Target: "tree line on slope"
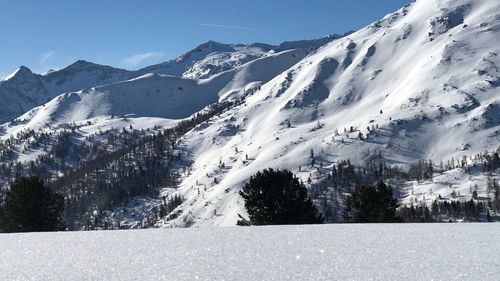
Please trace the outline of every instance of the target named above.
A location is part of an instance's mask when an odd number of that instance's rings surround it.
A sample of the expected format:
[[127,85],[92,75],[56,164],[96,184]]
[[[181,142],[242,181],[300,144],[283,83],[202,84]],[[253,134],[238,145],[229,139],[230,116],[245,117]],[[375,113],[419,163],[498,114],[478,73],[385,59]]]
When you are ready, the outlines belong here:
[[[198,124],[223,111],[227,107],[219,105],[221,109],[213,108],[210,114],[204,113],[182,122],[175,128],[162,131],[135,130],[131,127],[127,129],[107,131],[95,136],[88,136],[85,142],[76,145],[75,139],[78,134],[78,125],[68,125],[68,129],[54,135],[32,131],[20,133],[20,139],[27,140],[27,149],[42,148],[48,152],[27,165],[13,162],[0,165],[0,177],[11,179],[24,175],[37,175],[47,180],[52,188],[64,193],[67,207],[65,213],[69,229],[92,229],[114,227],[108,219],[109,212],[137,196],[158,196],[158,186],[176,187],[176,168],[172,163],[178,163],[181,158],[177,145],[178,138]],[[323,167],[323,163],[316,159],[314,151],[310,151],[311,168],[317,169],[322,178],[314,183],[309,179],[311,197],[323,214],[327,222],[354,222],[353,216],[344,216],[346,208],[357,192],[372,190],[365,188],[380,180],[385,180],[395,184],[410,180],[430,180],[436,174],[459,167],[470,173],[470,162],[483,167],[485,173],[491,173],[500,167],[500,159],[498,152],[477,154],[472,157],[459,160],[455,159],[436,165],[431,161],[417,161],[407,172],[398,166],[387,165],[378,152],[366,167],[356,167],[347,160],[334,164],[331,169]],[[442,220],[448,216],[470,220],[478,219],[486,213],[486,217],[490,216],[490,210],[497,213],[500,209],[498,183],[492,180],[492,187],[487,189],[493,194],[493,200],[485,203],[473,198],[472,204],[443,198],[436,201],[437,208],[431,210],[422,202],[414,202],[416,206],[400,206],[398,215],[405,221],[419,221]],[[143,227],[153,226],[157,220],[170,212],[172,203],[179,205],[179,198],[173,198],[150,211],[151,215],[144,220]],[[11,150],[18,139],[10,138],[5,142]],[[95,141],[101,135],[105,135],[106,142]],[[3,154],[9,156],[13,151]]]
[[[470,195],[473,201],[467,202],[457,199],[461,196],[454,190],[449,198],[443,198],[439,196],[436,200],[437,207],[432,213],[424,200],[413,199],[409,206],[399,206],[400,217],[405,221],[411,222],[422,221],[442,221],[451,219],[455,220],[484,221],[491,217],[492,213],[500,214],[500,190],[498,182],[493,179],[491,175],[500,167],[499,151],[491,153],[478,153],[468,160],[457,161],[453,160],[442,163],[436,167],[432,161],[421,160],[414,164],[406,171],[401,167],[388,165],[379,152],[375,152],[370,158],[371,159],[365,167],[353,165],[349,160],[343,160],[333,164],[330,168],[326,168],[321,162],[312,160],[309,169],[317,171],[315,181],[308,179],[310,194],[324,215],[327,222],[345,222],[344,211],[347,207],[352,194],[373,183],[382,180],[388,182],[395,186],[402,186],[409,181],[432,181],[433,177],[452,169],[460,168],[466,173],[471,173],[471,169],[481,169],[487,179],[486,191],[490,195],[486,198],[477,198],[477,187],[471,188]],[[311,152],[309,158],[316,159],[315,152]]]
[[[342,223],[391,223],[414,222],[428,222],[441,221],[452,218],[467,221],[479,221],[483,219],[489,222],[493,219],[489,211],[493,206],[487,206],[476,198],[466,201],[458,201],[434,200],[430,209],[426,204],[406,206],[401,206],[393,195],[392,188],[385,184],[383,180],[379,180],[373,185],[364,184],[345,195],[342,216]],[[317,209],[308,195],[306,187],[297,177],[287,170],[274,170],[270,168],[262,171],[252,176],[239,193],[244,200],[249,219],[245,219],[241,214],[237,225],[272,225],[295,224],[315,224],[325,222],[326,217]],[[496,196],[497,198],[499,191],[497,185]]]
[[[25,176],[36,176],[46,181],[48,186],[53,190],[64,195],[65,207],[64,216],[68,229],[103,229],[121,227],[109,219],[109,214],[116,208],[124,205],[131,199],[138,196],[149,196],[157,199],[159,188],[167,187],[176,188],[178,176],[176,163],[180,161],[182,156],[178,147],[178,141],[185,133],[235,104],[231,102],[212,104],[205,112],[201,112],[188,119],[180,121],[176,126],[161,131],[155,130],[134,130],[131,126],[127,129],[107,131],[95,136],[88,136],[85,141],[79,142],[77,138],[78,132],[77,128],[62,131],[48,140],[45,134],[30,132],[31,141],[41,140],[35,147],[44,146],[47,152],[25,165],[19,162],[0,165],[0,178],[4,182],[2,195],[7,193],[9,181]],[[143,221],[143,227],[149,227],[155,224],[158,219],[166,215],[179,205],[182,198],[177,196],[164,199],[159,206],[152,208],[151,213]]]

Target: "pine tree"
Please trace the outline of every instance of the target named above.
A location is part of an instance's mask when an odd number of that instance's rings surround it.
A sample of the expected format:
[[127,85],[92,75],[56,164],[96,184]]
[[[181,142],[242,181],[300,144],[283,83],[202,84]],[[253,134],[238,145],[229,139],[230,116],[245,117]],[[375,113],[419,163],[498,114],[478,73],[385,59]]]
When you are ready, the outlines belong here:
[[393,198],[392,190],[383,181],[379,181],[375,186],[362,186],[359,191],[352,193],[350,197],[350,204],[355,210],[352,219],[353,222],[361,223],[388,222],[400,222],[401,220],[396,214],[397,204],[397,200]]
[[5,200],[1,208],[0,223],[0,229],[4,232],[24,232],[47,231],[56,231],[65,229],[63,221],[64,201],[64,197],[50,190],[39,178],[33,177],[29,178],[21,178],[17,180],[11,185],[10,189],[6,194]]
[[323,223],[324,218],[316,208],[308,196],[306,188],[302,182],[288,170],[279,170],[267,169],[251,177],[249,182],[243,188],[240,194],[245,201],[245,205],[251,221],[254,225],[271,225],[294,224],[312,224]]

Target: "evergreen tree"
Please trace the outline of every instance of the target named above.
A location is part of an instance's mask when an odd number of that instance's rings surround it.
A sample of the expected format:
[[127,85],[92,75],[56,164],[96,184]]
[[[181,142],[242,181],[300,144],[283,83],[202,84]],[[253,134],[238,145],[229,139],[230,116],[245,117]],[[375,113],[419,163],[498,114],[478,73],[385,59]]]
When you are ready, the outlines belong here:
[[33,177],[28,178],[21,178],[17,180],[11,185],[10,189],[6,194],[5,200],[1,208],[0,217],[0,229],[4,232],[24,232],[47,231],[56,231],[65,229],[63,221],[64,201],[64,197],[52,191],[39,178]]
[[382,181],[380,181],[374,186],[362,186],[359,191],[353,192],[348,200],[351,201],[347,204],[355,210],[352,218],[352,222],[361,223],[375,223],[400,222],[401,220],[396,214],[397,204],[397,200],[393,198],[392,190]]
[[249,182],[243,188],[240,194],[245,201],[245,206],[250,217],[250,221],[255,225],[272,225],[295,224],[314,224],[323,223],[324,218],[315,207],[308,196],[306,187],[301,181],[288,170],[279,170],[267,169],[251,177]]

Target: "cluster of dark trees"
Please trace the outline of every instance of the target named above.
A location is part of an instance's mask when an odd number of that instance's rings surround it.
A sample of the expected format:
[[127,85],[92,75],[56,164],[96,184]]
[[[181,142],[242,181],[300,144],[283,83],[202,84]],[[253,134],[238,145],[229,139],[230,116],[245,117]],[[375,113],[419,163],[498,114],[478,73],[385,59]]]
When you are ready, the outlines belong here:
[[65,226],[63,217],[64,203],[64,197],[54,192],[39,179],[35,177],[26,178],[22,177],[13,182],[6,194],[4,202],[0,206],[0,231],[5,232],[27,232],[64,230]]
[[[479,169],[488,176],[488,184],[487,191],[491,195],[487,198],[474,198],[474,191],[470,191],[476,205],[480,203],[486,207],[481,213],[482,219],[486,212],[500,213],[500,193],[497,181],[493,180],[489,175],[500,167],[499,151],[491,153],[480,153],[470,157],[464,157],[460,162],[455,159],[436,165],[431,161],[422,160],[410,166],[408,170],[396,165],[388,165],[379,151],[373,151],[367,158],[369,163],[365,166],[355,166],[348,160],[341,160],[328,168],[320,161],[321,157],[317,156],[312,150],[309,155],[311,165],[308,169],[316,171],[317,178],[315,180],[309,179],[310,186],[309,190],[311,197],[325,217],[325,222],[341,222],[345,221],[344,210],[348,206],[350,195],[379,181],[390,182],[394,187],[409,181],[431,180],[433,176],[451,169],[460,168],[469,173],[472,168]],[[413,217],[407,220],[407,216],[401,216],[404,221],[414,221]],[[426,207],[415,204],[413,208],[419,209]],[[453,198],[442,198],[442,202],[453,200]],[[444,220],[445,213],[435,220]],[[460,219],[456,217],[452,219]]]
[[347,197],[346,204],[343,213],[343,222],[348,223],[385,223],[402,222],[401,218],[397,216],[396,211],[398,206],[397,201],[393,196],[392,189],[386,185],[383,181],[378,181],[374,186],[368,185],[362,186],[360,189],[353,192]]
[[[107,229],[120,226],[109,220],[107,213],[117,207],[123,206],[132,198],[138,196],[149,196],[158,197],[159,187],[177,188],[177,166],[189,164],[182,163],[182,155],[178,147],[178,140],[191,129],[234,105],[232,102],[212,104],[208,109],[188,119],[181,121],[174,127],[163,130],[156,128],[152,130],[135,130],[131,127],[119,129],[113,129],[86,137],[85,141],[78,141],[80,134],[76,125],[68,125],[67,129],[55,134],[38,133],[31,130],[19,135],[20,139],[12,138],[0,144],[0,151],[15,150],[16,145],[29,139],[30,149],[42,147],[47,152],[39,156],[36,160],[24,165],[19,162],[10,161],[0,165],[0,182],[3,186],[0,196],[5,195],[8,189],[8,183],[23,176],[36,176],[45,181],[51,189],[63,195],[65,206],[64,215],[67,229]],[[181,203],[182,197],[164,199],[163,205],[153,209],[142,225],[151,226],[159,219],[165,216]]]
[[[184,198],[180,195],[174,194],[174,195],[167,198],[167,196],[162,196],[162,202],[160,206],[159,205],[158,215],[161,219],[162,218],[169,214],[184,202]],[[173,217],[169,218],[173,220]]]
[[484,221],[492,221],[490,211],[491,207],[488,209],[483,202],[472,199],[464,202],[454,200],[450,201],[442,200],[434,200],[430,208],[425,204],[417,205],[403,206],[398,209],[398,215],[406,222],[439,222],[451,220],[459,220],[475,222]]
[[[297,224],[314,224],[323,223],[325,218],[317,209],[308,195],[306,187],[297,177],[287,170],[279,170],[267,169],[252,176],[249,181],[239,193],[245,201],[245,207],[249,216],[249,220],[242,219],[238,221],[238,225],[274,225]],[[404,222],[397,212],[398,205],[393,196],[392,189],[382,181],[378,181],[375,185],[363,185],[360,189],[353,192],[346,198],[346,205],[343,211],[343,222],[350,223],[385,223]]]

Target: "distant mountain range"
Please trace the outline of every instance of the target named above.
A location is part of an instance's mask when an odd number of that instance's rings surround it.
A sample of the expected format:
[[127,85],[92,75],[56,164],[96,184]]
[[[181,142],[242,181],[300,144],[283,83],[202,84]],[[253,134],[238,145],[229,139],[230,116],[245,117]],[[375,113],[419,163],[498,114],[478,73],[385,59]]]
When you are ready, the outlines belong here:
[[[224,44],[212,41],[203,44],[171,61],[151,66],[135,71],[130,71],[97,64],[81,60],[65,68],[42,75],[36,74],[27,68],[22,66],[0,82],[0,122],[5,122],[49,101],[60,94],[73,92],[88,88],[110,84],[142,76],[149,73],[161,74],[191,79],[207,79],[213,76],[242,66],[246,63],[262,58],[274,55],[281,52],[291,50],[302,50],[305,54],[341,36],[332,35],[321,39],[289,42],[275,46],[263,44],[241,45]],[[302,56],[290,59],[290,63],[298,62]]]

